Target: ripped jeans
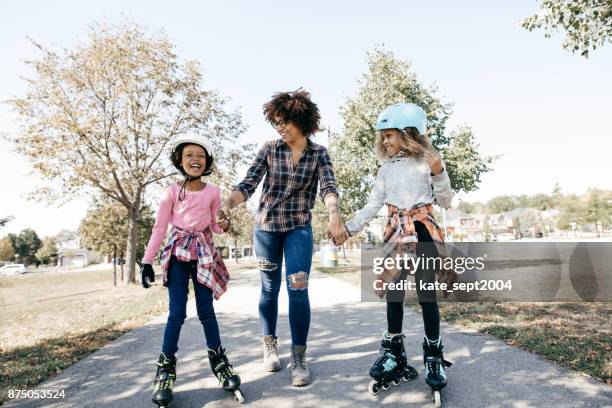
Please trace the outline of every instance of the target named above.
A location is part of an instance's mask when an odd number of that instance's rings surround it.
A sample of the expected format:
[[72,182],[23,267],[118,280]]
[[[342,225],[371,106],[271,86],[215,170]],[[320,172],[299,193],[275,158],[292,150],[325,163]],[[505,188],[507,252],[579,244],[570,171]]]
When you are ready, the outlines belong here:
[[278,299],[282,278],[282,272],[283,254],[285,259],[286,279],[289,302],[289,321],[293,345],[306,345],[311,316],[308,292],[308,279],[312,261],[313,241],[312,230],[310,226],[304,226],[290,231],[280,232],[263,231],[256,227],[254,233],[254,245],[262,283],[259,306],[259,312],[263,334],[276,336],[276,329],[278,313]]

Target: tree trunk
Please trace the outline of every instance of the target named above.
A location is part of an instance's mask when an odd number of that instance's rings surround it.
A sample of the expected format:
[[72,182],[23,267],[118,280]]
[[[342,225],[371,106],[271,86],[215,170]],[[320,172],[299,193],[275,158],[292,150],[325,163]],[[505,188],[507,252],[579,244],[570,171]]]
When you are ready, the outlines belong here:
[[124,267],[125,261],[124,263],[125,256],[126,255],[122,252],[120,256],[121,262],[120,264],[121,278],[122,283],[124,280]]
[[128,211],[128,229],[127,252],[128,274],[126,284],[136,283],[135,274],[136,256],[139,234],[140,207],[139,203],[140,201],[138,198]]
[[117,262],[116,255],[117,257],[116,245],[113,245],[113,285],[116,286],[117,286],[117,268],[116,266]]
[[237,239],[234,239],[235,258],[236,263],[238,264],[239,262],[238,258],[238,254]]

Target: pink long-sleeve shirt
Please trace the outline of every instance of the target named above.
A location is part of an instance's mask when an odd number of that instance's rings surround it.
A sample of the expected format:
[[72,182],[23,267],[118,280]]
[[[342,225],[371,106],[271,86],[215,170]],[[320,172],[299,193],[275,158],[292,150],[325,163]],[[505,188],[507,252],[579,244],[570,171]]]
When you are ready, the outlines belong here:
[[219,234],[224,232],[215,222],[215,216],[221,205],[220,190],[215,186],[207,183],[204,189],[195,192],[185,191],[185,200],[179,201],[178,196],[182,186],[178,183],[173,183],[164,190],[154,226],[142,262],[151,265],[166,235],[169,224],[188,230],[201,231],[210,226],[213,232]]

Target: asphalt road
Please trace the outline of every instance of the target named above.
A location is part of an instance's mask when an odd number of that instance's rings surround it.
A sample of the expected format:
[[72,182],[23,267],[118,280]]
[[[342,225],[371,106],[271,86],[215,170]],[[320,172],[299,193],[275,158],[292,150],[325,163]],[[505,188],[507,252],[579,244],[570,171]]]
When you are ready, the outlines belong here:
[[[377,397],[368,394],[368,370],[377,355],[381,333],[386,325],[384,304],[360,302],[360,290],[342,281],[322,274],[313,274],[310,281],[310,295],[313,308],[308,353],[314,383],[304,388],[291,387],[288,369],[290,339],[287,317],[287,299],[283,289],[281,294],[278,332],[283,370],[276,373],[261,372],[261,337],[257,312],[259,278],[257,270],[241,273],[231,284],[230,289],[216,305],[222,340],[235,367],[241,376],[247,405],[257,407],[433,407],[428,386],[424,383],[421,346],[423,331],[421,315],[407,310],[404,322],[407,355],[419,372],[417,380],[390,389]],[[443,407],[505,407],[520,408],[543,407],[612,407],[612,388],[589,377],[560,367],[532,354],[507,345],[491,337],[443,324],[442,331],[446,347],[445,358],[455,363],[448,369],[449,385],[443,392]],[[154,407],[150,399],[155,368],[154,362],[160,351],[166,316],[160,316],[148,324],[125,335],[62,372],[54,378],[39,385],[35,390],[63,390],[66,398],[59,400],[12,400],[5,407],[115,407],[119,408]],[[179,345],[175,398],[171,407],[234,407],[238,405],[231,396],[220,389],[210,371],[202,332],[191,298],[187,320],[183,328]]]

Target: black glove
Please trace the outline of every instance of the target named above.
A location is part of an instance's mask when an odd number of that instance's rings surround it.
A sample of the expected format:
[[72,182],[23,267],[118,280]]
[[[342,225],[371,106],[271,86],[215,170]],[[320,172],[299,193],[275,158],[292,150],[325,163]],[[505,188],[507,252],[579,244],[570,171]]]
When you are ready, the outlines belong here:
[[140,269],[142,286],[146,289],[150,287],[150,283],[155,281],[155,274],[152,265],[148,264],[142,264]]

